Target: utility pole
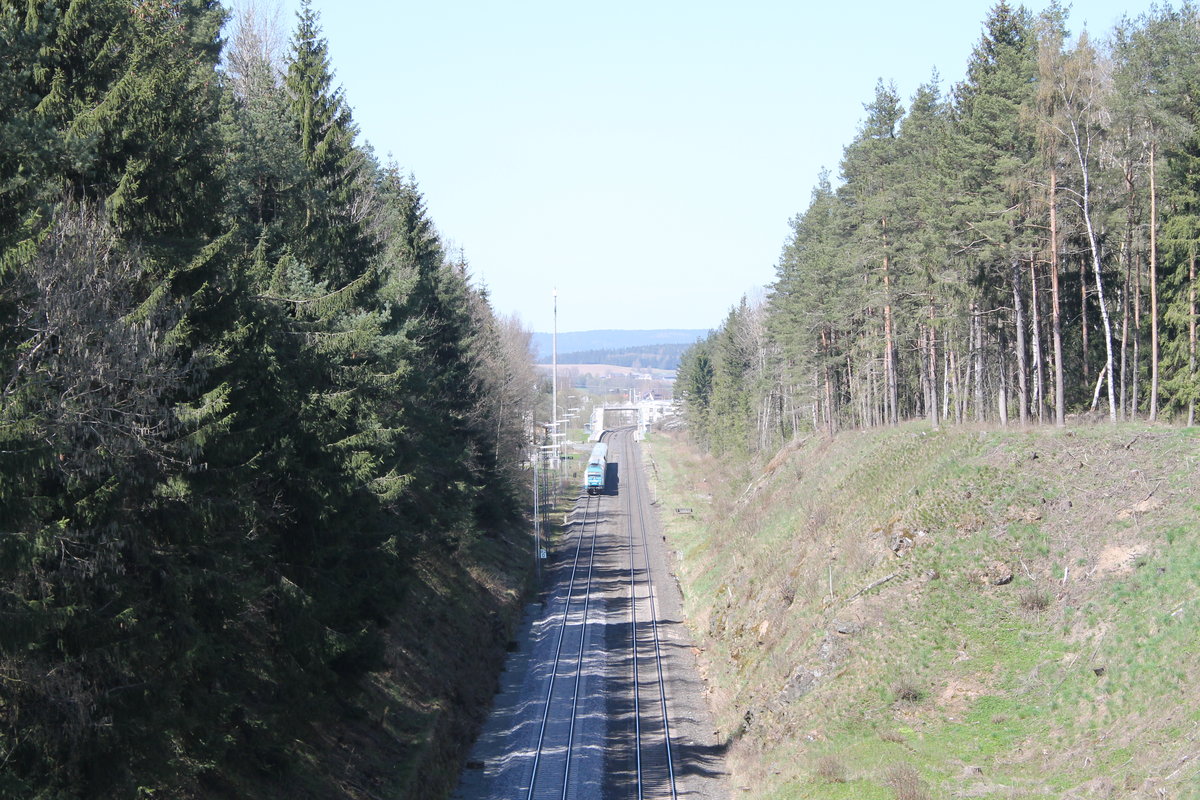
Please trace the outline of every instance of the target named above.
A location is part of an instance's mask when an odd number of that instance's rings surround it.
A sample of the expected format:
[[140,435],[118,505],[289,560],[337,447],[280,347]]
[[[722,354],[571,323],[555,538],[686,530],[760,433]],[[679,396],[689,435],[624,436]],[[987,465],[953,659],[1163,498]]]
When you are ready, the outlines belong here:
[[557,381],[558,377],[557,368],[557,288],[555,287],[552,294],[553,298],[553,321],[552,344],[552,411],[551,418],[552,444],[556,447],[553,451],[553,468],[557,469],[559,465],[558,432]]
[[535,539],[534,545],[535,579],[536,584],[540,587],[541,577],[541,551],[542,547],[541,540],[542,519],[540,506],[541,502],[539,482],[540,481],[539,466],[541,455],[539,450],[533,459],[534,478],[533,483],[533,512]]

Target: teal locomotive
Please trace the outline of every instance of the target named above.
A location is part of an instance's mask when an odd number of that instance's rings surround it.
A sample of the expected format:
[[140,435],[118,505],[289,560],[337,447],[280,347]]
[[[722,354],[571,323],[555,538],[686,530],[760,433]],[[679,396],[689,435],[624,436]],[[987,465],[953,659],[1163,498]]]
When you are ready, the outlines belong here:
[[585,472],[585,487],[589,495],[597,495],[604,493],[607,469],[607,452],[608,448],[606,443],[601,442],[596,444],[589,458]]

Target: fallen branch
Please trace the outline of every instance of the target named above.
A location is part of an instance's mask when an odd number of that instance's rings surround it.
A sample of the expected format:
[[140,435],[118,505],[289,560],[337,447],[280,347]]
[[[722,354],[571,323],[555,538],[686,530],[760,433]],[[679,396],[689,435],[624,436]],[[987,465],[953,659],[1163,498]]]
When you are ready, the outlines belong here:
[[897,577],[900,573],[893,573],[881,579],[880,579],[861,589],[853,595],[848,598],[846,602],[849,602],[855,599],[859,596]]

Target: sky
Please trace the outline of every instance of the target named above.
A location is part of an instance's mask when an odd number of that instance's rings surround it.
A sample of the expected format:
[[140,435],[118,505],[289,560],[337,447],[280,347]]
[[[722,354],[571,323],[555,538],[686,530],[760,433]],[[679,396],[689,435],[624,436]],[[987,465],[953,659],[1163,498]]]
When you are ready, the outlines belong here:
[[[937,73],[944,92],[961,79],[992,2],[981,0],[934,0],[922,3],[773,0],[609,0],[597,4],[564,0],[314,0],[333,67],[360,129],[360,140],[417,180],[432,220],[455,257],[462,254],[499,315],[515,315],[531,330],[549,332],[556,321],[559,332],[604,329],[715,329],[743,295],[757,296],[771,282],[793,218],[804,212],[822,168],[836,180],[841,151],[854,138],[878,79],[893,83],[904,99]],[[1073,4],[1069,29],[1103,39],[1123,16],[1135,17],[1149,9],[1150,0],[1095,0]],[[279,8],[283,35],[290,38],[300,0],[254,0],[260,9]]]

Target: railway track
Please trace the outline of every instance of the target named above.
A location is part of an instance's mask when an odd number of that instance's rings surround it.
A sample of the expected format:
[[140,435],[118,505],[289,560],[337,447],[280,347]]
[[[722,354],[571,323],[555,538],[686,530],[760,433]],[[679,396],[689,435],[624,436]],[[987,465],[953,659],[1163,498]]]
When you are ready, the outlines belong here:
[[569,532],[554,566],[544,612],[532,624],[527,660],[513,679],[525,689],[504,703],[500,724],[490,736],[496,746],[480,758],[456,798],[470,800],[676,800],[679,764],[696,767],[695,754],[688,756],[689,733],[674,735],[668,708],[667,679],[680,679],[664,667],[665,634],[654,576],[664,575],[643,482],[642,469],[630,429],[605,434],[611,458],[622,471],[619,491],[578,497]]
[[571,796],[572,764],[575,754],[574,749],[588,636],[588,616],[592,601],[592,589],[599,524],[600,496],[587,495],[583,517],[571,565],[554,654],[550,666],[541,720],[525,800],[564,800]]
[[[649,555],[649,546],[641,465],[636,458],[628,457],[622,460],[629,472],[627,514],[629,562],[630,638],[632,645],[632,678],[636,800],[667,798],[675,800],[678,796],[662,648],[657,601]],[[623,436],[625,454],[632,455],[628,433]]]

